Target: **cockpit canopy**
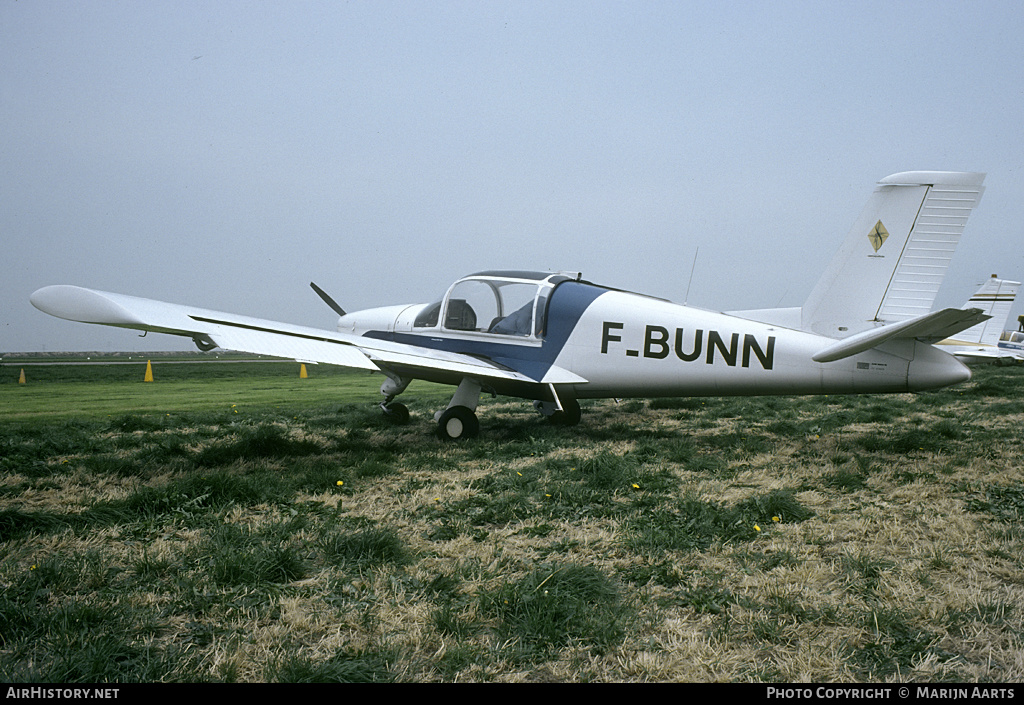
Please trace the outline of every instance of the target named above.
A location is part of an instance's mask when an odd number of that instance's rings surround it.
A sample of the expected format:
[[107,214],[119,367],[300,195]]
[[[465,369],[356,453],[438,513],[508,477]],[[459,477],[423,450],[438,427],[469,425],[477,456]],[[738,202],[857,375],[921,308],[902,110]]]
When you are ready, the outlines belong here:
[[580,278],[578,274],[528,272],[524,271],[487,271],[471,275],[457,281],[450,287],[443,300],[425,308],[415,319],[414,328],[437,328],[446,331],[508,336],[529,339],[540,339],[544,338],[548,299],[552,291],[559,283]]

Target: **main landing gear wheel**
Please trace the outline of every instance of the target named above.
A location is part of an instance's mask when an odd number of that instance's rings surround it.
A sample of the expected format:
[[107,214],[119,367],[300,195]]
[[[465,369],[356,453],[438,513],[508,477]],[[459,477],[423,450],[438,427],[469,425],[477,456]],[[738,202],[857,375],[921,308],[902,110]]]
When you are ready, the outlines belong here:
[[381,407],[386,417],[396,424],[401,425],[408,423],[410,416],[409,410],[404,404],[397,402],[382,403]]
[[581,409],[577,400],[573,399],[567,399],[561,401],[562,411],[556,411],[549,417],[551,422],[555,425],[569,427],[577,425],[581,420]]
[[479,422],[474,412],[466,406],[455,406],[447,409],[442,413],[438,421],[438,435],[442,440],[451,441],[476,437],[479,432]]

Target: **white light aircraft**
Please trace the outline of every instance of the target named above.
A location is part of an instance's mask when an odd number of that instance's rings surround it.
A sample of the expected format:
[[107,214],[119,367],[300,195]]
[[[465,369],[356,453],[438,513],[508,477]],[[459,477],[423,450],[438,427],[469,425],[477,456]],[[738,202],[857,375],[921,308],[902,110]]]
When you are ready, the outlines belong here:
[[968,301],[963,308],[979,308],[991,318],[936,344],[942,350],[953,355],[968,365],[983,364],[1012,364],[1024,362],[1024,352],[1005,348],[1000,345],[1000,337],[1021,283],[1016,281],[1004,280],[992,275]]
[[579,274],[492,270],[458,280],[434,303],[394,306],[347,313],[317,287],[313,287],[339,315],[336,333],[66,285],[44,287],[31,295],[31,303],[44,312],[64,319],[191,337],[201,350],[223,349],[367,369],[384,374],[382,408],[396,419],[407,420],[409,411],[394,399],[416,378],[457,387],[447,408],[436,415],[439,437],[449,440],[472,437],[480,431],[476,410],[482,392],[528,399],[555,422],[574,426],[580,419],[580,399],[633,397],[882,393],[927,390],[969,380],[969,368],[932,345],[987,318],[979,309],[930,309],[968,218],[982,195],[984,174],[952,172],[904,172],[881,179],[843,245],[802,307],[721,313],[585,282]]
[[1020,316],[1022,330],[1012,331],[1014,330],[1006,330],[1001,334],[998,346],[1000,350],[1016,355],[1019,359],[1024,360],[1024,316]]

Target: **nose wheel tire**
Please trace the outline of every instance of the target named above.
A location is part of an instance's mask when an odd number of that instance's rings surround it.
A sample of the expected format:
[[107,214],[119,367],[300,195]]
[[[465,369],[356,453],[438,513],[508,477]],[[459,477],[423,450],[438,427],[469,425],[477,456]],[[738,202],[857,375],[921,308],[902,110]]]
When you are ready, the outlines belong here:
[[386,403],[381,405],[384,415],[394,423],[400,425],[406,424],[410,418],[410,413],[408,409],[404,404],[397,402]]
[[453,441],[476,437],[479,432],[479,422],[474,412],[466,406],[454,406],[444,411],[438,421],[438,435],[442,440]]
[[573,399],[562,400],[562,410],[556,412],[551,415],[550,420],[553,425],[569,427],[577,425],[581,420],[581,408],[577,400]]

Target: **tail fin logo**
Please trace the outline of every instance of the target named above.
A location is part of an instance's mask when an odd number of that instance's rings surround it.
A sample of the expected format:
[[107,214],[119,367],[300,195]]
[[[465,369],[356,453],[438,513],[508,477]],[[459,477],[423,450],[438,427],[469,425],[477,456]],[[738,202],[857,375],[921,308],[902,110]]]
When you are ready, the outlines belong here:
[[868,234],[868,238],[875,252],[877,252],[889,236],[888,232],[880,220],[879,220],[874,227]]

